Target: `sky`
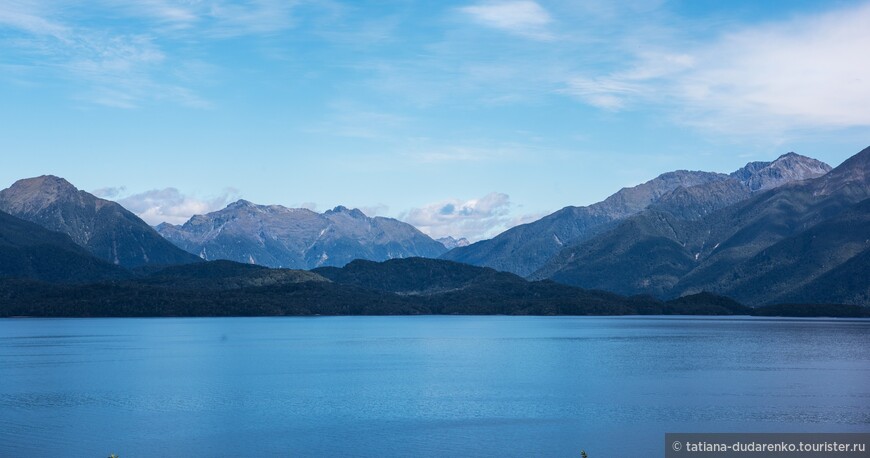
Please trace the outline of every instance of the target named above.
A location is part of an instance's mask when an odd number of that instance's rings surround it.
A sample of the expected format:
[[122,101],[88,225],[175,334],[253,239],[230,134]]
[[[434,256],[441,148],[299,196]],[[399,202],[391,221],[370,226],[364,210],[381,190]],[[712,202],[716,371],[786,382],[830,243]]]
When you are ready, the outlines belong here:
[[570,205],[590,205],[621,189],[678,169],[731,172],[751,161],[770,160],[792,150],[835,166],[870,143],[870,1],[573,0],[429,1],[151,0],[2,0],[0,10],[0,189],[19,179],[46,174],[62,176],[81,189],[121,203],[151,224],[184,222],[192,215],[216,210],[237,199],[324,211],[338,205],[407,221],[434,237],[451,236],[480,240]]

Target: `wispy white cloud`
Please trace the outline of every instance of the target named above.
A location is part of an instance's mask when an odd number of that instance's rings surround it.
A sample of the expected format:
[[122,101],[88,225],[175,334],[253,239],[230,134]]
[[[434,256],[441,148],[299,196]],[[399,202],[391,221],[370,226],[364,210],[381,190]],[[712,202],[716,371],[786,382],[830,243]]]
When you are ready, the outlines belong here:
[[69,27],[44,17],[45,11],[38,3],[11,0],[0,3],[0,25],[21,30],[38,35],[47,35],[63,41],[68,41],[71,30]]
[[115,199],[122,195],[126,193],[126,187],[123,186],[119,187],[106,187],[93,190],[89,193],[101,198],[110,200]]
[[461,11],[470,16],[476,22],[486,26],[529,38],[544,40],[549,40],[554,38],[547,26],[553,21],[550,14],[540,5],[534,1],[526,0],[521,1],[487,2],[461,8]]
[[65,56],[58,55],[65,52],[66,46],[59,46],[55,51],[55,66],[67,74],[87,84],[75,98],[82,101],[120,108],[135,108],[149,101],[163,101],[194,108],[207,108],[212,105],[190,89],[176,82],[164,80],[162,73],[166,68],[167,55],[154,43],[153,37],[141,35],[106,36],[102,33],[93,35],[82,32],[76,37],[77,44],[72,52]]
[[[64,24],[61,7],[56,11],[46,7],[40,2],[5,2],[0,5],[0,28],[15,31],[5,40],[8,50],[28,57],[30,68],[42,75],[48,73],[80,82],[79,91],[75,98],[92,103],[123,108],[134,108],[144,99],[160,97],[173,92],[184,92],[183,88],[156,81],[155,73],[164,67],[166,56],[148,34],[117,33],[80,26],[74,27]],[[182,103],[191,101],[180,98]]]
[[[14,33],[0,34],[0,44],[10,53],[18,54],[35,75],[42,77],[58,77],[74,82],[77,89],[71,98],[86,103],[121,108],[135,108],[150,102],[166,102],[194,108],[208,108],[213,105],[193,88],[200,81],[194,81],[184,72],[176,71],[207,64],[189,56],[179,54],[179,45],[249,35],[267,35],[292,27],[294,23],[292,14],[297,2],[282,0],[266,0],[199,2],[177,2],[166,0],[146,0],[134,2],[115,0],[100,0],[90,3],[34,1],[24,2],[11,0],[0,3],[0,33],[5,29]],[[98,26],[72,19],[95,14],[106,14],[125,21],[125,27],[115,26],[116,22],[106,21]]]
[[749,124],[788,129],[796,129],[812,126],[833,127],[870,126],[870,65],[870,60],[857,57],[870,55],[870,3],[859,7],[840,10],[818,16],[802,18],[784,23],[747,29],[727,36],[711,47],[700,51],[699,65],[679,79],[678,93],[695,112],[709,114],[699,121],[706,127],[713,127],[721,120],[736,120],[741,128]]
[[491,237],[513,226],[537,219],[541,215],[510,216],[512,206],[508,194],[493,192],[480,198],[466,200],[454,198],[432,203],[403,212],[398,218],[413,225],[435,239],[448,236],[452,236],[457,238],[464,237],[471,241],[475,241]]
[[574,95],[591,105],[608,110],[619,110],[624,108],[629,98],[643,92],[643,86],[637,83],[614,76],[594,77],[575,76],[570,79],[564,92]]
[[[577,44],[560,39],[567,34],[542,6],[534,2],[514,2],[484,2],[448,10],[450,21],[446,22],[449,26],[433,40],[415,42],[413,36],[407,46],[416,52],[390,56],[378,55],[365,57],[352,63],[354,70],[363,75],[364,90],[385,94],[390,98],[423,110],[437,109],[447,104],[458,108],[504,106],[540,102],[542,98],[549,97],[564,83],[566,72],[574,67],[565,54]],[[527,38],[523,40],[505,39],[505,33]],[[523,10],[532,11],[525,16]],[[490,33],[494,30],[504,33]]]
[[[823,12],[809,13],[745,25],[728,16],[682,18],[660,0],[637,2],[480,2],[457,9],[464,18],[470,18],[477,27],[460,22],[438,42],[430,43],[412,58],[375,60],[359,70],[373,76],[368,87],[427,109],[453,104],[458,106],[529,105],[543,104],[557,94],[612,113],[636,110],[681,125],[693,126],[704,133],[744,139],[781,139],[820,131],[870,125],[870,103],[869,60],[856,57],[870,54],[870,5],[866,2]],[[516,34],[535,34],[559,38],[553,41],[492,39],[479,29],[490,28]],[[434,162],[463,158],[464,154],[434,151],[420,156]]]
[[214,20],[213,33],[226,37],[253,34],[265,34],[287,29],[294,25],[292,13],[298,2],[290,0],[250,0],[241,2],[231,2],[227,1],[213,3],[208,10],[208,16]]
[[647,52],[635,57],[637,61],[634,67],[624,70],[604,75],[592,77],[582,76],[572,76],[567,82],[567,87],[562,92],[575,96],[596,107],[616,111],[626,108],[629,103],[639,100],[648,101],[652,99],[660,99],[663,94],[657,93],[651,85],[657,83],[670,76],[694,67],[694,59],[691,55],[660,52]]
[[388,215],[389,211],[389,206],[385,204],[375,204],[377,205],[372,205],[360,207],[360,210],[366,215],[370,217],[380,216],[384,216]]
[[317,211],[318,205],[317,203],[309,201],[305,202],[304,202],[294,205],[289,206],[292,208],[304,208],[313,211]]
[[[198,214],[203,214],[223,208],[230,202],[238,198],[238,190],[230,188],[226,189],[221,195],[206,199],[184,194],[177,189],[171,187],[162,189],[155,189],[127,196],[117,200],[118,203],[137,215],[151,225],[156,225],[163,222],[174,224],[181,224],[185,222],[192,216]],[[116,196],[123,193],[123,188],[106,188],[94,192],[102,192],[107,198]]]
[[720,132],[774,135],[807,128],[843,128],[870,125],[870,79],[870,60],[859,58],[870,53],[870,3],[815,15],[793,18],[786,21],[746,27],[718,37],[711,42],[673,45],[669,50],[645,50],[635,55],[633,63],[626,69],[604,74],[580,73],[568,79],[564,91],[591,105],[610,110],[630,109],[636,106],[660,106],[681,122]]
[[203,17],[203,8],[208,8],[204,2],[181,2],[170,0],[141,0],[134,2],[129,2],[122,0],[104,0],[104,3],[113,8],[128,12],[128,15],[141,17],[172,28],[183,29],[195,26]]
[[218,38],[227,38],[247,35],[266,34],[290,28],[294,25],[293,11],[300,2],[291,0],[245,0],[237,1],[220,0],[205,2],[195,1],[141,0],[133,2],[122,0],[101,0],[102,5],[125,13],[129,16],[149,20],[176,32],[187,31],[194,35]]
[[119,7],[137,8],[138,12],[146,14],[160,21],[185,26],[195,23],[200,17],[198,13],[195,9],[196,3],[192,2],[181,3],[169,0],[139,0],[135,2],[125,2],[127,1],[113,2]]

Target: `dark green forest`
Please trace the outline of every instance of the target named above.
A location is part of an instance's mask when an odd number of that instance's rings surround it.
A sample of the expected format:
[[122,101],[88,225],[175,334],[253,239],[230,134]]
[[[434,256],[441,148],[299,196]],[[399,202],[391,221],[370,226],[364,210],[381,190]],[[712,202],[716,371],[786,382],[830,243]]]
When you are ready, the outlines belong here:
[[751,308],[722,296],[702,293],[665,301],[648,296],[622,296],[607,292],[581,289],[548,281],[528,281],[513,274],[441,260],[412,258],[382,262],[355,261],[342,268],[325,268],[308,271],[273,269],[224,261],[189,264],[138,274],[129,278],[88,283],[61,283],[21,279],[0,279],[0,316],[75,317],[246,316],[383,315],[455,314],[462,315],[732,315],[870,317],[866,307],[833,305],[779,305]]

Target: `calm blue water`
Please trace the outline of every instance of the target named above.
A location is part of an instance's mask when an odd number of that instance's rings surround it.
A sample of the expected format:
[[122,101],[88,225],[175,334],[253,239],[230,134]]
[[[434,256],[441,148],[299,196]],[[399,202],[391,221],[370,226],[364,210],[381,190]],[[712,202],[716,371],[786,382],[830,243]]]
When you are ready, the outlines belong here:
[[759,319],[599,317],[430,317],[393,317],[138,319],[0,319],[0,456],[66,456],[103,457],[116,452],[122,458],[172,456],[577,456],[582,448],[597,457],[662,455],[664,432],[835,432],[870,431],[870,321]]

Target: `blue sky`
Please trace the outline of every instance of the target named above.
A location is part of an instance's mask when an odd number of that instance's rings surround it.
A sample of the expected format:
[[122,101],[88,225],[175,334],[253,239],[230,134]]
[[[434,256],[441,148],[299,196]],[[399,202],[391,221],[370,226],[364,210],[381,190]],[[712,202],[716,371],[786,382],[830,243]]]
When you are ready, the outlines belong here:
[[324,210],[339,204],[406,220],[437,237],[449,234],[479,239],[569,205],[585,205],[670,170],[687,169],[729,172],[752,160],[769,160],[792,150],[835,166],[870,143],[870,3],[850,1],[515,1],[412,2],[124,0],[4,2],[0,8],[0,188],[24,177],[56,173],[80,188],[119,201],[151,223],[185,221],[190,215],[218,209],[234,199]]

